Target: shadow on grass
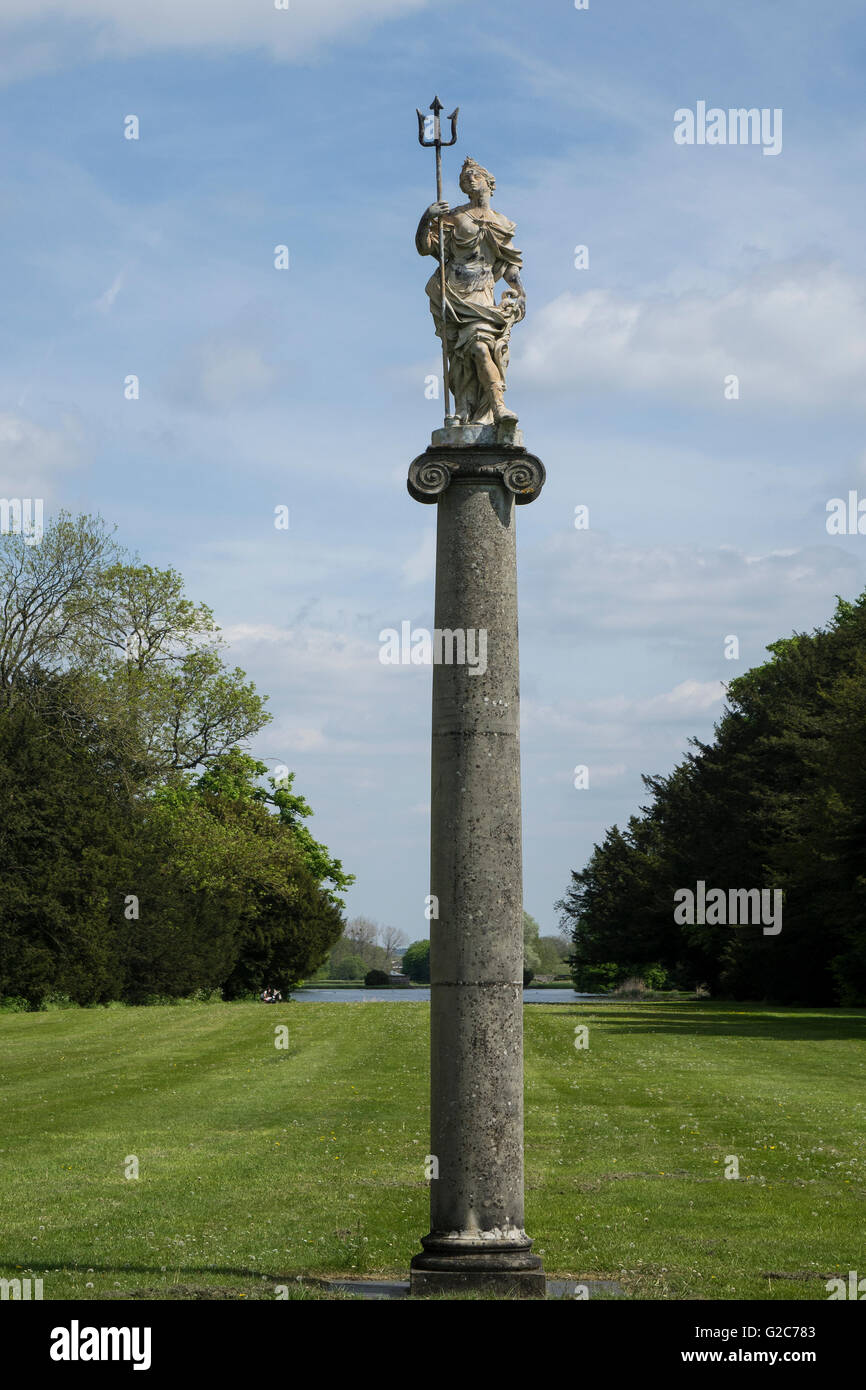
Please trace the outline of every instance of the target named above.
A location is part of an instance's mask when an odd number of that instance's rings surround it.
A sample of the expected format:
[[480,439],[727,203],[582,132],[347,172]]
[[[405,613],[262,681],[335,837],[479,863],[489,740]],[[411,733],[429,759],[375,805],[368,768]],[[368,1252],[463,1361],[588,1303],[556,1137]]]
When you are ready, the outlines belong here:
[[[14,1274],[6,1277],[20,1277],[23,1271],[37,1275],[60,1273],[66,1275],[72,1274],[137,1275],[161,1277],[168,1279],[181,1274],[186,1277],[204,1276],[208,1277],[227,1276],[277,1284],[290,1284],[298,1282],[298,1273],[272,1273],[260,1268],[254,1269],[214,1266],[170,1266],[165,1268],[153,1266],[119,1263],[87,1265],[57,1261],[46,1263],[35,1262],[26,1251],[19,1260],[4,1260],[5,1268],[14,1270]],[[329,1282],[305,1275],[300,1278],[307,1283],[322,1283]]]
[[609,1021],[627,1032],[692,1035],[739,1036],[787,1042],[798,1041],[866,1041],[866,1010],[843,1010],[731,1004],[722,1005],[699,1002],[683,1005],[611,1001],[601,1005],[588,1003],[562,1009],[567,1016],[585,1020],[588,1013],[599,1012],[612,1015]]
[[[38,1263],[31,1260],[25,1265],[14,1265],[8,1277],[46,1276],[46,1289],[50,1289],[50,1277],[58,1272],[65,1276],[78,1273],[114,1277],[138,1275],[161,1281],[140,1287],[94,1289],[79,1301],[91,1302],[110,1301],[282,1301],[328,1300],[333,1301],[358,1301],[358,1295],[337,1286],[337,1280],[308,1275],[265,1273],[261,1270],[213,1266],[166,1269],[153,1266],[126,1264],[109,1264],[87,1265],[71,1263]],[[218,1283],[220,1277],[232,1277],[252,1281],[252,1290],[236,1285],[225,1286]],[[65,1292],[60,1301],[78,1301],[75,1296]],[[278,1298],[274,1291],[277,1286],[284,1290]]]

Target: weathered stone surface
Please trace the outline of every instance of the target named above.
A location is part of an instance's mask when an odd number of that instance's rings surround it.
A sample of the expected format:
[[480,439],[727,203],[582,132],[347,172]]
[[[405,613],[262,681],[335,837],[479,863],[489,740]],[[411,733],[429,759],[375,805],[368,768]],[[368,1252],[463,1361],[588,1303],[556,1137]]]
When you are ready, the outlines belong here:
[[[426,287],[438,337],[444,340],[451,389],[454,393],[454,425],[516,422],[518,416],[504,405],[511,326],[525,317],[525,292],[520,277],[523,256],[513,245],[514,223],[490,206],[495,183],[493,175],[473,159],[465,160],[458,185],[470,201],[452,209],[446,200],[438,200],[423,212],[415,235],[418,253],[440,259],[440,225],[444,276],[437,269]],[[495,287],[500,278],[509,286],[496,304]]]
[[486,631],[488,667],[480,674],[467,665],[434,665],[431,806],[431,892],[438,900],[438,918],[431,921],[431,1153],[438,1161],[438,1176],[431,1181],[431,1229],[412,1265],[412,1292],[472,1286],[524,1289],[533,1297],[544,1297],[544,1276],[524,1229],[522,993],[523,950],[515,504],[520,499],[507,483],[508,470],[520,465],[541,489],[544,467],[523,450],[481,449],[429,450],[412,467],[434,464],[448,474],[438,496],[435,624],[438,629]]
[[502,444],[520,447],[524,446],[524,437],[515,420],[503,420],[498,424],[457,424],[447,425],[433,431],[431,441],[434,446],[469,447],[479,444],[491,445]]
[[502,1298],[546,1299],[546,1277],[540,1268],[535,1270],[519,1272],[494,1272],[469,1274],[458,1271],[444,1272],[412,1269],[410,1284],[410,1292],[413,1297],[456,1294],[473,1290],[490,1293]]
[[536,456],[529,453],[521,446],[509,446],[493,444],[468,447],[432,445],[410,465],[407,486],[411,496],[421,503],[436,503],[443,492],[454,482],[502,482],[520,506],[532,501],[540,494],[546,477],[544,466]]

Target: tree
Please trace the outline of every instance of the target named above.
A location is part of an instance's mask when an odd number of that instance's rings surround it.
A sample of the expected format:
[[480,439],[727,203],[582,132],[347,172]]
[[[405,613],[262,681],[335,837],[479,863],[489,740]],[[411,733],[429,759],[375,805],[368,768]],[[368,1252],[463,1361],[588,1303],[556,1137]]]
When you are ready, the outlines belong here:
[[332,969],[332,978],[338,980],[360,980],[364,978],[367,968],[365,961],[359,955],[344,955]]
[[34,545],[24,533],[0,533],[0,698],[7,700],[30,693],[32,688],[15,680],[27,670],[37,668],[44,674],[58,671],[73,661],[99,609],[99,575],[116,557],[117,550],[100,517],[82,516],[74,519],[63,510],[47,526],[39,543]]
[[196,991],[222,989],[239,959],[247,892],[255,878],[255,861],[245,837],[220,822],[191,790],[189,796],[170,798],[163,794],[142,805],[133,848],[133,863],[125,889],[135,895],[135,912],[121,921],[118,934],[118,949],[123,971],[122,997],[129,1003],[146,1003],[152,996],[185,997]]
[[0,697],[7,701],[28,688],[15,678],[32,668],[55,674],[73,670],[79,673],[78,704],[110,729],[114,741],[122,740],[131,776],[152,786],[168,773],[206,764],[261,730],[270,719],[262,699],[240,669],[225,666],[221,639],[210,608],[187,599],[182,578],[174,569],[161,570],[129,560],[110,537],[101,518],[60,513],[47,527],[40,543],[34,546],[21,534],[0,536]]
[[407,941],[406,934],[398,928],[390,926],[382,926],[379,931],[379,940],[389,959],[393,959],[399,948],[405,946]]
[[312,875],[290,826],[268,811],[266,791],[256,781],[266,769],[254,759],[236,749],[217,759],[197,779],[166,784],[154,797],[147,813],[141,867],[143,901],[155,902],[155,931],[130,930],[125,937],[125,960],[135,968],[129,971],[129,997],[150,993],[186,994],[193,988],[221,987],[228,999],[259,991],[267,983],[287,992],[316,971],[343,928],[341,913]]
[[403,972],[413,981],[419,983],[430,983],[430,943],[428,939],[423,939],[410,944],[403,955]]
[[118,560],[98,570],[91,602],[80,616],[78,626],[83,632],[83,655],[89,663],[98,665],[108,673],[116,663],[143,672],[151,668],[171,666],[179,655],[220,644],[219,633],[211,608],[204,604],[194,604],[186,595],[183,577],[172,568],[161,570],[146,564]]
[[365,956],[376,949],[376,944],[379,931],[379,925],[371,919],[359,915],[349,920],[346,929],[346,936],[356,947],[359,955]]
[[540,958],[538,950],[538,945],[540,929],[537,921],[524,910],[523,915],[523,965],[524,975],[528,972],[532,975],[538,973],[540,966]]
[[377,969],[372,969],[365,974],[364,981],[366,987],[390,987],[390,976],[385,971]]
[[[769,646],[770,659],[730,683],[727,705],[709,745],[693,739],[690,752],[668,777],[644,777],[651,800],[623,831],[613,826],[582,871],[573,873],[571,887],[559,906],[573,939],[572,970],[576,986],[586,988],[589,973],[614,965],[618,974],[644,975],[654,966],[682,985],[703,982],[729,996],[805,1004],[866,1003],[866,884],[862,852],[866,819],[866,593],[854,603],[840,600],[831,623],[811,634],[796,633]],[[767,934],[759,924],[733,926],[725,922],[674,922],[673,893],[695,886],[700,879],[709,887],[783,893],[782,932]]]
[[155,778],[209,764],[259,731],[271,720],[254,685],[239,668],[230,669],[224,664],[221,639],[210,609],[186,599],[182,578],[172,569],[161,571],[145,565],[117,563],[102,571],[81,655],[95,675],[95,697],[101,702],[105,717],[124,729],[130,748],[136,751]]
[[276,808],[281,822],[291,829],[311,873],[335,905],[342,909],[344,905],[341,895],[355,882],[355,876],[344,871],[341,860],[332,857],[326,847],[314,839],[310,831],[301,821],[314,815],[306,800],[293,791],[294,773],[289,772],[279,781],[274,778],[269,779],[274,793],[269,799]]
[[84,1004],[121,996],[131,1001],[221,987],[230,998],[273,984],[285,991],[318,968],[343,931],[342,892],[354,879],[303,824],[313,811],[293,789],[293,776],[262,786],[267,769],[239,746],[270,719],[251,681],[223,661],[222,642],[210,608],[187,599],[180,574],[132,561],[118,549],[100,519],[59,514],[35,547],[26,533],[0,536],[0,756],[0,989],[38,1002],[54,989]]
[[331,953],[332,970],[347,956],[358,957],[364,964],[364,971],[373,968],[386,969],[390,968],[390,960],[383,948],[376,944],[379,929],[375,921],[359,915],[348,922],[343,936],[336,944]]
[[15,698],[0,707],[0,994],[20,995],[37,1007],[47,995],[59,991],[82,1005],[117,997],[121,978],[115,936],[122,917],[132,819],[123,790],[123,766],[117,752],[77,704],[75,678],[31,671],[15,677]]
[[570,944],[561,936],[540,936],[535,946],[539,961],[538,974],[553,975],[564,972],[567,968],[567,961],[570,950]]

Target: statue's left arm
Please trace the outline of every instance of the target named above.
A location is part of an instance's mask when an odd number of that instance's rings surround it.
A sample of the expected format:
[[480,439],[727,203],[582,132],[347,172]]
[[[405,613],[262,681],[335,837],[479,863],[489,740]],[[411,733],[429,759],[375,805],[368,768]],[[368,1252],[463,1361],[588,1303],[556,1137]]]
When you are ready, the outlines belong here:
[[503,293],[500,308],[510,308],[514,314],[514,321],[519,322],[525,317],[526,305],[525,290],[520,277],[522,265],[522,254],[513,244],[515,224],[499,213],[498,218],[498,259],[494,269],[494,278],[504,280],[509,288]]
[[525,317],[526,307],[526,299],[525,290],[520,277],[520,265],[509,265],[505,268],[502,277],[510,289],[503,294],[503,299],[513,302],[515,313],[515,321],[519,322]]

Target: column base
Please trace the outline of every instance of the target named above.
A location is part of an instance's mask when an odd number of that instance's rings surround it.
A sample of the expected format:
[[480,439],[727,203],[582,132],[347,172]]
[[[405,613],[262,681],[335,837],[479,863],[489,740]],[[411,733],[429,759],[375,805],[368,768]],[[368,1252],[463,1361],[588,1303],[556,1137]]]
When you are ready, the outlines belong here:
[[426,1248],[412,1259],[410,1267],[410,1295],[415,1296],[456,1293],[475,1290],[494,1294],[504,1298],[512,1297],[537,1299],[546,1297],[546,1278],[540,1257],[530,1253],[530,1240],[518,1246],[495,1249],[465,1248],[461,1249],[445,1248],[451,1243],[426,1236],[422,1241]]
[[546,1278],[539,1259],[539,1268],[532,1270],[434,1270],[418,1269],[413,1266],[410,1271],[410,1297],[424,1297],[434,1295],[445,1296],[471,1292],[487,1293],[503,1299],[546,1299]]

